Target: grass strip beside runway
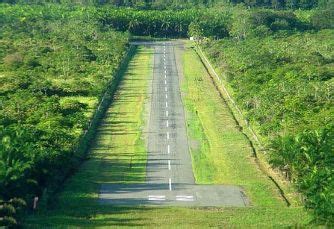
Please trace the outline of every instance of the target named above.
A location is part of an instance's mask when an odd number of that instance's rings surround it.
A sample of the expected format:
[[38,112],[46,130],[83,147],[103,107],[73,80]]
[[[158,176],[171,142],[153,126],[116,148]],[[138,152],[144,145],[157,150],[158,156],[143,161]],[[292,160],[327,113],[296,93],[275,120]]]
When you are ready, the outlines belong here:
[[254,160],[253,153],[248,141],[238,127],[228,107],[215,88],[206,70],[193,50],[187,47],[183,57],[184,77],[183,90],[185,95],[184,100],[187,112],[188,133],[195,143],[191,148],[191,151],[196,182],[200,184],[223,184],[240,185],[245,188],[246,193],[249,197],[252,204],[261,206],[276,205],[284,205],[285,203],[279,199],[278,191],[270,179],[259,170]]

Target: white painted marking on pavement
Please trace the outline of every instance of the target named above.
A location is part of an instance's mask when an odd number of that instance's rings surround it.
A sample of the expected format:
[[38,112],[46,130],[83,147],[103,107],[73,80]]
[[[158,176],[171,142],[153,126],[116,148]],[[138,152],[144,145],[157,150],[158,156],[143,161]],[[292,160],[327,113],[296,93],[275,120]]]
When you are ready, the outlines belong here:
[[166,117],[168,117],[168,110],[166,110]]
[[149,195],[148,198],[148,200],[153,201],[162,201],[166,199],[166,196],[162,195]]
[[167,73],[166,69],[165,71],[165,75]]
[[165,81],[164,81],[166,85],[167,83],[166,79]]
[[167,132],[167,141],[169,138],[169,132]]
[[167,127],[169,127],[169,123],[167,119],[166,126]]
[[167,87],[165,87],[165,91],[167,92]]
[[166,100],[166,108],[168,108],[168,102]]
[[171,167],[170,160],[168,160],[168,169],[171,170]]
[[168,94],[165,95],[166,99],[168,98]]
[[168,154],[170,154],[170,145],[168,143],[167,150]]
[[178,195],[180,196],[176,196],[176,200],[179,201],[194,201],[194,197],[190,195]]
[[171,177],[170,179],[169,177],[169,189],[171,192],[172,188]]

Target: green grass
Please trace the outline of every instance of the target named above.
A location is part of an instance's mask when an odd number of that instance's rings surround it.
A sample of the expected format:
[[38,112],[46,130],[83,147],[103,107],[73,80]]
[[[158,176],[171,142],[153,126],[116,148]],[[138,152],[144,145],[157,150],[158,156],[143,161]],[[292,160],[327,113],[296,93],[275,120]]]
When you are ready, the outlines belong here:
[[[274,203],[269,207],[256,206],[247,208],[193,208],[171,207],[120,207],[99,205],[97,201],[100,183],[111,182],[142,182],[145,175],[145,168],[143,163],[147,159],[141,130],[144,125],[144,104],[150,71],[151,63],[151,49],[140,48],[130,63],[114,102],[108,111],[97,136],[96,146],[93,147],[90,158],[66,184],[63,192],[59,195],[53,208],[46,211],[40,211],[26,220],[26,227],[37,227],[78,228],[82,227],[99,228],[123,227],[174,228],[238,227],[245,228],[303,226],[310,220],[302,208],[288,208],[281,204],[279,199],[269,192],[273,197],[267,198]],[[214,154],[211,153],[210,136],[206,134],[205,125],[200,123],[205,121],[193,116],[189,109],[190,105],[188,100],[187,104],[188,116],[190,120],[192,137],[198,140],[191,145],[198,148],[198,156],[202,160],[194,159],[197,179],[203,179],[204,183],[210,183],[217,180],[224,181],[217,173],[221,169],[216,167]],[[201,64],[196,56],[191,50],[187,49],[184,56],[185,68],[189,68],[188,64],[192,63],[193,68],[192,72],[186,69],[186,81],[190,80],[189,74],[201,69]],[[130,168],[129,163],[132,155],[134,167]],[[208,149],[207,154],[203,155],[203,149]],[[236,176],[230,171],[230,179]],[[212,101],[211,107],[218,101]],[[210,97],[215,91],[211,89]],[[249,183],[256,182],[252,179]],[[187,98],[191,94],[186,94]]]
[[248,141],[238,127],[228,107],[222,99],[212,82],[207,72],[194,51],[189,48],[185,51],[183,59],[184,73],[184,82],[182,87],[185,95],[184,99],[187,112],[189,134],[193,139],[199,143],[197,147],[193,147],[191,151],[195,173],[196,182],[202,184],[227,184],[240,185],[245,188],[246,193],[253,205],[266,206],[270,205],[283,206],[286,204],[280,199],[278,191],[269,178],[258,169],[254,159],[252,150]]
[[98,103],[98,98],[97,98],[93,96],[65,96],[60,98],[60,104],[61,104],[67,100],[75,100],[86,105],[87,107],[84,114],[87,118],[92,118],[94,113],[94,108],[96,108]]

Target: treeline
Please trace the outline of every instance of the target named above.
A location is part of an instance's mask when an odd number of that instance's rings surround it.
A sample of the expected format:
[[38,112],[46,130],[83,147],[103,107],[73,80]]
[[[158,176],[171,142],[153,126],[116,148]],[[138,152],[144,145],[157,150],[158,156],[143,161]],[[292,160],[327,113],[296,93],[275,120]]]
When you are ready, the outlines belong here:
[[328,5],[331,1],[332,0],[230,0],[228,1],[234,4],[238,4],[242,3],[246,5],[246,6],[255,7],[264,7],[276,9],[300,9],[298,8],[305,9],[310,9],[318,7],[324,7]]
[[43,205],[48,200],[47,196],[59,187],[67,175],[77,168],[80,162],[85,156],[85,150],[89,136],[84,135],[98,103],[109,82],[113,79],[115,72],[126,50],[129,36],[107,27],[103,27],[90,15],[79,9],[73,11],[62,7],[40,8],[18,6],[12,7],[1,5],[0,10],[0,25],[1,29],[0,38],[0,226],[7,225],[13,226],[17,224],[17,218],[27,210],[32,210],[34,198],[39,197],[39,205]]
[[299,31],[316,31],[321,29],[334,27],[334,15],[332,9],[322,10],[316,10],[311,12],[301,11],[278,11],[267,9],[249,9],[243,6],[233,7],[228,6],[215,9],[190,9],[171,11],[173,10],[161,10],[163,11],[151,10],[120,9],[105,7],[97,10],[98,19],[104,26],[111,26],[116,29],[122,31],[128,31],[133,35],[161,37],[184,37],[193,36],[199,39],[203,37],[208,37],[218,39],[228,37],[234,37],[241,39],[257,34],[264,36],[278,32],[291,33]]
[[129,31],[132,35],[163,37],[186,37],[188,33],[188,27],[191,22],[196,18],[203,14],[205,12],[193,9],[176,11],[166,10],[162,11],[146,10],[125,9],[109,8],[103,8],[98,11],[98,17],[101,23],[106,26],[111,26],[117,30],[124,31]]
[[98,11],[99,19],[103,25],[111,26],[120,31],[128,31],[134,35],[146,35],[158,37],[182,37],[193,36],[198,38],[207,37],[218,39],[228,37],[234,37],[241,39],[255,35],[265,36],[279,32],[288,33],[292,33],[306,31],[316,31],[327,28],[334,28],[334,15],[332,9],[324,10],[318,10],[310,12],[296,11],[278,11],[266,9],[255,9],[251,10],[244,7],[240,6],[238,7],[226,7],[215,9],[191,9],[174,11],[166,10],[162,11],[104,8]]
[[333,3],[333,0],[74,0],[76,1],[70,0],[1,0],[0,2],[11,3],[11,4],[18,3],[40,4],[51,3],[55,3],[77,5],[86,5],[84,6],[92,5],[99,6],[104,5],[108,5],[118,7],[131,7],[139,9],[183,9],[197,7],[203,8],[204,7],[212,7],[231,4],[235,5],[242,4],[248,7],[260,7],[276,9],[311,9],[319,7],[324,8]]

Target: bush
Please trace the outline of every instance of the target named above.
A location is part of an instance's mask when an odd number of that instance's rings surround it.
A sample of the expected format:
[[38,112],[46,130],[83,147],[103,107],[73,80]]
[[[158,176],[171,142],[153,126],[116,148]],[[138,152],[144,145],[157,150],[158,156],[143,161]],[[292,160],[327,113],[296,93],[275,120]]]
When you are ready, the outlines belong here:
[[17,53],[9,54],[6,56],[5,56],[3,60],[5,65],[10,68],[16,68],[20,67],[23,63],[23,57],[20,53],[16,52]]
[[319,10],[311,16],[311,22],[314,27],[319,30],[320,29],[333,29],[334,27],[334,10],[332,9],[328,9],[326,10]]
[[279,168],[288,172],[289,176],[298,187],[301,192],[305,195],[305,205],[314,210],[319,219],[329,223],[334,221],[334,197],[333,193],[334,187],[334,170],[331,168],[334,163],[334,126],[330,126],[318,131],[306,131],[303,133],[293,136],[289,135],[276,139],[272,145],[273,149],[271,156],[271,162],[274,166]]

